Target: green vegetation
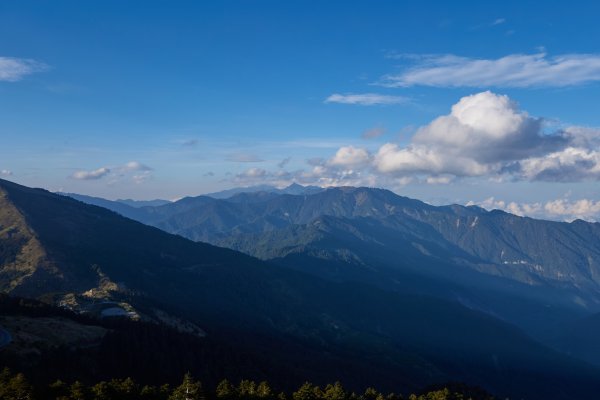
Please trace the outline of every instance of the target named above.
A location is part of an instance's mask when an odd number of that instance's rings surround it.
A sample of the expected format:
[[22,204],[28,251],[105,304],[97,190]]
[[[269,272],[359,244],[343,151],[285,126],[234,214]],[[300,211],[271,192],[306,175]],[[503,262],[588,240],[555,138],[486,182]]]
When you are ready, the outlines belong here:
[[[59,380],[47,386],[35,387],[29,383],[22,373],[13,373],[5,367],[0,374],[0,399],[7,400],[403,400],[403,395],[393,393],[384,394],[371,387],[359,394],[345,390],[341,383],[328,384],[322,387],[306,382],[292,393],[278,392],[266,381],[256,382],[249,380],[241,380],[237,386],[226,380],[222,380],[213,391],[207,391],[202,384],[189,373],[185,374],[180,384],[174,387],[165,384],[158,386],[138,384],[131,378],[109,380],[87,385],[79,381],[69,383]],[[494,400],[493,396],[481,389],[462,385],[453,384],[440,388],[427,390],[420,394],[410,394],[408,400]]]

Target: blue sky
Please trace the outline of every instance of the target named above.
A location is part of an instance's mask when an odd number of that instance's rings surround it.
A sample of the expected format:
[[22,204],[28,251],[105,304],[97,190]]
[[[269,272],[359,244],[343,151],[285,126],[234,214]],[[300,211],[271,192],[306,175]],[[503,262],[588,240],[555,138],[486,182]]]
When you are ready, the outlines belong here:
[[309,1],[135,2],[22,1],[0,3],[0,147],[0,176],[26,185],[113,198],[175,198],[257,183],[380,186],[434,203],[471,202],[529,215],[558,219],[597,219],[600,214],[600,114],[598,110],[600,88],[599,7],[591,2],[485,2]]

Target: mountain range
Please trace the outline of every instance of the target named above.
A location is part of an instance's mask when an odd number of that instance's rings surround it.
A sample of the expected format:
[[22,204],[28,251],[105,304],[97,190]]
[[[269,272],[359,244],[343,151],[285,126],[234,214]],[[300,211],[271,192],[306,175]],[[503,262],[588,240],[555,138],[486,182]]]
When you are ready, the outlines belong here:
[[[122,203],[116,212],[60,195],[0,180],[0,290],[8,294],[36,298],[86,314],[109,302],[142,320],[196,327],[206,338],[223,338],[235,345],[262,370],[278,371],[280,385],[292,384],[295,379],[311,379],[317,382],[341,379],[351,387],[377,385],[383,388],[407,390],[433,383],[459,380],[481,385],[500,395],[527,398],[587,398],[599,389],[600,369],[565,353],[579,354],[578,347],[561,348],[585,323],[596,311],[596,281],[591,266],[585,275],[581,253],[594,265],[595,237],[597,225],[580,222],[565,224],[531,220],[472,207],[435,207],[376,188],[336,188],[300,194],[269,192],[239,193],[222,200],[203,196],[157,206],[130,207]],[[544,327],[569,325],[558,334],[546,338],[524,321],[544,321]],[[569,255],[569,250],[580,255],[571,259],[578,263],[560,270],[560,263],[542,264],[554,254]],[[554,246],[550,255],[534,253],[545,245]],[[546,243],[523,243],[528,236],[533,241],[547,239]],[[524,228],[522,233],[515,232],[515,223]],[[218,247],[199,240],[230,247]]]
[[454,205],[437,207],[380,189],[343,187],[308,191],[292,194],[272,191],[232,192],[229,198],[215,198],[207,196],[189,197],[159,207],[124,208],[119,202],[99,203],[125,216],[187,238],[237,250],[258,258],[335,281],[366,281],[390,290],[418,292],[452,300],[518,325],[539,340],[551,345],[563,335],[564,325],[600,311],[600,224],[577,220],[571,223],[538,220],[514,215],[497,210],[487,211],[479,207]]

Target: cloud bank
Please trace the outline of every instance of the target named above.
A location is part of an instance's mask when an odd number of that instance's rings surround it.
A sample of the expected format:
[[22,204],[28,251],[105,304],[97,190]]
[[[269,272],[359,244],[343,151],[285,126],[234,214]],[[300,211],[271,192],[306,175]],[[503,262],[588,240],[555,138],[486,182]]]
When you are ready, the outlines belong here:
[[567,198],[557,199],[545,202],[527,203],[508,202],[503,200],[498,200],[493,197],[491,197],[479,202],[470,201],[467,205],[477,205],[489,210],[494,209],[499,209],[520,216],[527,216],[545,219],[571,221],[578,219],[582,219],[594,222],[600,221],[600,201],[596,201],[588,199],[571,200]]
[[531,181],[576,182],[591,180],[600,180],[600,129],[572,126],[551,131],[549,124],[542,118],[531,116],[508,96],[486,91],[463,97],[452,106],[448,114],[437,117],[429,123],[416,129],[408,144],[389,142],[378,147],[342,146],[328,159],[319,158],[307,160],[309,168],[291,172],[280,170],[275,173],[264,170],[250,169],[246,175],[238,175],[237,179],[249,179],[283,183],[286,179],[308,184],[315,184],[323,186],[342,185],[388,185],[395,186],[415,181],[431,184],[447,184],[458,179],[486,179],[496,181]]

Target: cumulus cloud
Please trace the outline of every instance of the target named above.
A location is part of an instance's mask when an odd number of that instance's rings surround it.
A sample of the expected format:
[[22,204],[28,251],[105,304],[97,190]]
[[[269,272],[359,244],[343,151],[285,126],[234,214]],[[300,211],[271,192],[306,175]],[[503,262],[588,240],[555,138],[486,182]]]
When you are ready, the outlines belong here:
[[0,57],[0,81],[15,82],[21,80],[26,76],[43,70],[48,67],[44,64],[34,60],[8,57]]
[[408,99],[406,97],[398,96],[386,95],[371,93],[364,93],[362,94],[331,94],[325,101],[325,103],[333,103],[346,104],[370,106],[377,105],[386,105],[407,103]]
[[361,165],[366,163],[370,160],[370,155],[366,149],[358,148],[351,146],[346,146],[340,148],[335,155],[330,161],[331,165],[344,166],[352,166]]
[[489,210],[494,209],[499,209],[520,216],[526,216],[544,219],[567,221],[572,221],[576,219],[581,219],[595,222],[600,220],[600,201],[596,201],[588,199],[571,200],[567,198],[556,199],[544,202],[526,203],[509,202],[502,200],[498,200],[493,197],[491,197],[479,202],[470,201],[467,205],[477,205]]
[[367,172],[396,177],[419,176],[422,181],[432,184],[447,183],[458,177],[485,177],[496,180],[563,181],[579,181],[588,179],[600,179],[600,130],[581,127],[570,127],[550,132],[543,119],[531,116],[507,96],[486,91],[461,98],[452,108],[449,114],[438,117],[428,124],[417,129],[408,145],[402,146],[396,143],[386,143],[372,154],[367,149],[348,146],[342,146],[328,162],[328,166],[361,168]]
[[11,176],[13,175],[12,171],[11,171],[7,169],[3,169],[1,170],[0,171],[0,175],[5,176]]
[[417,173],[438,175],[449,174],[456,176],[478,176],[500,173],[510,168],[520,170],[519,161],[532,157],[544,156],[554,151],[562,150],[569,142],[569,135],[562,132],[551,134],[544,134],[542,127],[542,120],[530,116],[518,108],[517,104],[505,96],[488,91],[464,97],[451,108],[450,114],[438,117],[430,123],[418,129],[409,145],[404,148],[391,142],[382,146],[374,157],[374,165],[380,172],[401,174],[406,173]]
[[597,221],[598,217],[600,214],[600,201],[595,201],[587,199],[582,199],[574,201],[570,201],[566,199],[559,199],[547,202],[544,206],[544,210],[551,215],[556,215],[570,220],[579,218],[580,219],[588,219]]
[[389,185],[393,187],[414,181],[435,185],[447,184],[461,178],[477,177],[497,182],[508,181],[553,181],[570,182],[588,180],[600,180],[600,129],[581,127],[561,127],[556,123],[551,124],[543,119],[529,115],[507,96],[486,91],[461,98],[448,112],[416,130],[407,144],[388,142],[378,148],[354,146],[341,146],[329,159],[315,158],[306,160],[310,168],[292,173],[281,170],[276,174],[265,171],[259,176],[255,174],[246,174],[246,178],[269,180],[295,179],[299,182],[327,186],[348,184]]
[[388,143],[381,147],[375,155],[374,160],[374,165],[379,172],[387,174],[431,174],[435,175],[442,174],[452,174],[456,176],[471,176],[484,175],[489,171],[489,167],[474,160],[468,157],[458,157],[438,151],[441,149],[435,149],[424,146],[417,146],[413,145],[403,148],[396,144]]
[[260,168],[251,168],[237,175],[238,178],[252,178],[250,179],[262,178],[266,176],[268,172],[264,169]]
[[520,162],[521,172],[524,177],[530,180],[545,181],[558,181],[569,182],[587,180],[596,180],[600,179],[600,152],[596,150],[569,146],[559,151],[548,154],[541,157],[536,157],[524,160]]
[[102,167],[95,170],[85,171],[87,170],[79,170],[73,173],[71,176],[73,179],[82,180],[97,180],[102,178],[108,175],[112,171],[106,167]]
[[499,161],[515,160],[561,148],[567,141],[563,134],[548,135],[542,133],[542,123],[541,119],[531,117],[525,112],[520,110],[517,104],[504,95],[498,95],[488,91],[464,97],[452,107],[451,114],[439,117],[416,132],[413,141],[416,145],[424,145],[431,148],[443,148],[445,152],[460,156],[467,156],[481,162],[487,163]]
[[512,54],[496,59],[477,59],[451,55],[425,55],[421,56],[409,55],[403,57],[416,62],[413,66],[408,68],[397,74],[391,74],[383,77],[380,83],[384,86],[391,87],[408,87],[418,85],[440,87],[515,87],[519,88],[532,87],[562,87],[583,84],[600,80],[600,54],[566,54],[553,57],[549,57],[544,53],[538,54]]

